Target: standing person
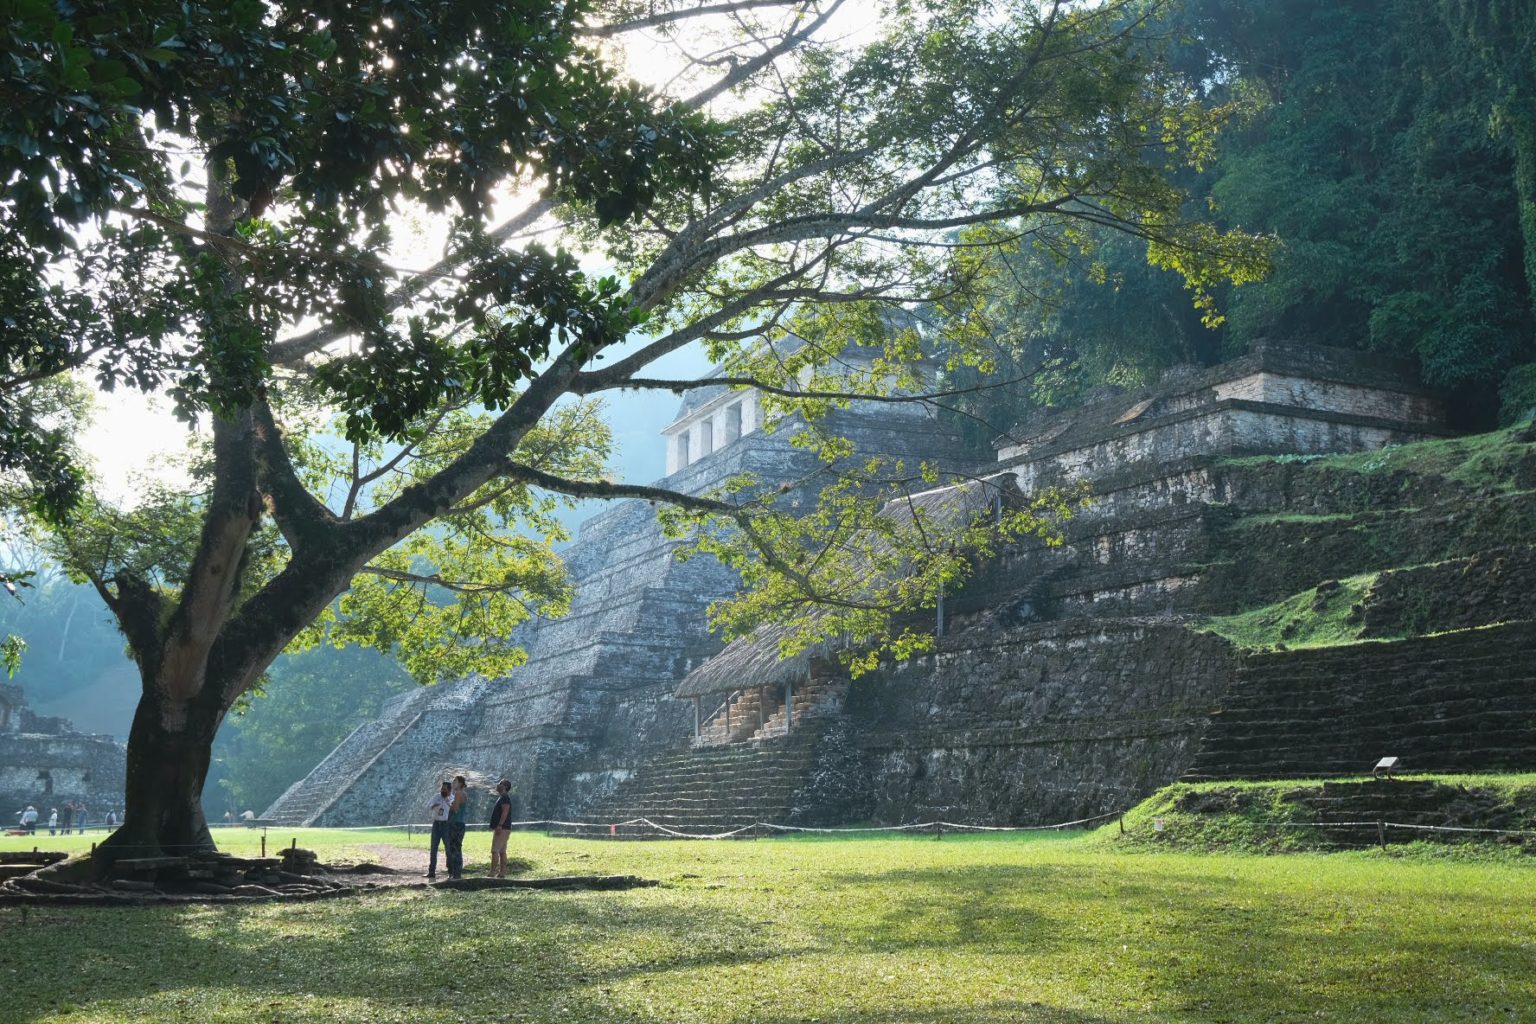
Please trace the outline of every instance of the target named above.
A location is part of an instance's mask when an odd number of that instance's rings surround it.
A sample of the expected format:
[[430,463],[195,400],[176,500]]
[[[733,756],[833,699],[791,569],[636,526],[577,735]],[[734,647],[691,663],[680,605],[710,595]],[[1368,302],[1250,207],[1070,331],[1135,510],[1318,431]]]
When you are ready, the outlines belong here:
[[78,819],[78,827],[80,835],[84,833],[87,822],[87,811],[83,802],[77,807]]
[[22,813],[20,820],[21,827],[28,833],[35,833],[38,817],[38,813],[34,806],[28,805]]
[[463,843],[466,827],[467,797],[467,784],[465,778],[461,775],[454,778],[448,823],[447,866],[449,877],[455,879],[462,878],[463,868]]
[[506,851],[512,818],[512,807],[509,795],[512,784],[504,778],[497,784],[496,791],[499,797],[493,806],[489,821],[491,836],[490,862],[489,873],[491,877],[502,878],[506,877],[507,863]]
[[429,867],[426,877],[435,880],[439,845],[447,846],[451,873],[451,846],[448,841],[448,822],[452,804],[452,795],[450,783],[445,780],[429,802],[428,807],[431,823],[431,835]]
[[53,836],[57,835],[59,820],[59,813],[57,808],[51,808],[48,822],[49,830],[49,835]]
[[71,833],[73,825],[75,810],[75,805],[73,801],[67,801],[62,810],[61,823],[63,834],[67,835]]

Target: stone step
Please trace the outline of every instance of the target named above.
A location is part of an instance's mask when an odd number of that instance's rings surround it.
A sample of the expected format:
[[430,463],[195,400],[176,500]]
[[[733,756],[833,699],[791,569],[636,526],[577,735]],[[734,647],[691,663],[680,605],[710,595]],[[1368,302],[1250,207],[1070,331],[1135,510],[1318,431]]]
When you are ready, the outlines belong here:
[[761,757],[752,756],[754,747],[725,748],[744,752],[740,756],[711,759],[694,759],[661,763],[653,762],[648,766],[654,776],[706,771],[719,772],[781,764],[790,765],[801,763],[808,756],[808,752],[780,753],[768,753]]
[[1285,742],[1283,737],[1258,736],[1246,743],[1240,738],[1223,737],[1204,746],[1195,763],[1222,761],[1239,764],[1282,758],[1294,759],[1304,757],[1336,760],[1352,758],[1361,763],[1360,772],[1370,771],[1379,757],[1392,756],[1403,758],[1403,771],[1414,771],[1415,760],[1427,757],[1445,758],[1485,751],[1530,751],[1536,743],[1536,732],[1487,732],[1479,733],[1476,747],[1469,751],[1459,742],[1462,733],[1418,734],[1365,735],[1329,742],[1313,737],[1296,737],[1293,742]]
[[782,739],[758,743],[738,743],[725,746],[697,748],[659,757],[641,766],[588,814],[599,821],[617,821],[643,817],[668,825],[719,831],[754,821],[783,821],[812,764],[820,729],[797,729]]
[[[1192,765],[1182,778],[1189,781],[1309,779],[1334,776],[1344,778],[1358,778],[1368,773],[1361,769],[1359,759],[1328,761],[1306,758],[1295,760],[1270,760],[1259,764],[1235,765],[1224,762],[1202,762]],[[1419,772],[1448,773],[1468,773],[1488,771],[1519,771],[1527,769],[1530,763],[1528,750],[1502,752],[1472,752],[1463,756],[1419,761],[1410,770]]]

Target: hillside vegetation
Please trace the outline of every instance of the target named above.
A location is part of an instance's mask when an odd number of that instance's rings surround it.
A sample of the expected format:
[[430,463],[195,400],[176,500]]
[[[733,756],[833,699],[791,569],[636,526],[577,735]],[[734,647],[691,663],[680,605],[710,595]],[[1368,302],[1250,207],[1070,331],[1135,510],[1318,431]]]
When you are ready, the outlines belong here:
[[1410,775],[1387,780],[1369,778],[1183,782],[1163,788],[1124,815],[1123,828],[1100,829],[1092,844],[1105,848],[1205,852],[1292,853],[1314,851],[1379,850],[1382,855],[1514,860],[1536,866],[1536,774]]
[[[1390,640],[1536,618],[1536,598],[1529,584],[1536,565],[1531,528],[1536,512],[1536,433],[1530,426],[1346,455],[1255,457],[1228,460],[1235,490],[1260,495],[1285,511],[1251,511],[1235,505],[1217,543],[1229,562],[1219,569],[1201,626],[1251,650],[1321,647],[1371,640]],[[1276,552],[1277,557],[1253,559],[1255,551]]]

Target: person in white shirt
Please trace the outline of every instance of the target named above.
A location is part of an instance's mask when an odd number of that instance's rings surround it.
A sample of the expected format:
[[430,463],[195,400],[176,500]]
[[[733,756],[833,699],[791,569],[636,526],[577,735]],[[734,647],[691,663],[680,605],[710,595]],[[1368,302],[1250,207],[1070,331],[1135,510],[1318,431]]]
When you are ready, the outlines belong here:
[[449,819],[453,804],[453,796],[451,784],[444,780],[438,793],[427,804],[431,821],[431,837],[429,867],[426,878],[435,879],[440,844],[446,848],[449,840]]
[[21,815],[20,821],[21,827],[30,833],[35,831],[38,818],[38,812],[32,805],[28,805]]
[[57,835],[58,823],[59,816],[57,808],[52,808],[48,822],[50,835]]

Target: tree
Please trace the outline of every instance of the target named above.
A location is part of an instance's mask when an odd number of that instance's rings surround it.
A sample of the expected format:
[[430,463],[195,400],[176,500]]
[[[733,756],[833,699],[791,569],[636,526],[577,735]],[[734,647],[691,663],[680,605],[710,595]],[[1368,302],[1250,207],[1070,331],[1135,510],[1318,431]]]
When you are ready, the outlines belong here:
[[[50,582],[55,570],[42,556],[35,530],[28,527],[28,515],[43,522],[58,523],[78,500],[83,479],[77,463],[76,435],[88,412],[90,397],[70,380],[46,376],[33,380],[13,394],[0,390],[0,588],[16,602],[11,608],[0,608],[0,623],[21,607],[25,591]],[[29,644],[20,632],[0,635],[0,668],[14,678]],[[2,265],[0,275],[12,277]]]
[[[556,3],[294,5],[250,0],[223,8],[151,1],[126,15],[117,5],[18,5],[8,17],[13,59],[0,88],[26,101],[8,120],[4,208],[12,252],[45,282],[39,313],[4,339],[9,387],[68,368],[170,393],[186,417],[207,422],[209,441],[190,488],[163,488],[129,511],[86,499],[57,550],[114,611],[140,669],[144,692],[129,740],[127,825],[97,851],[103,865],[127,850],[210,848],[199,799],[217,726],[283,649],[329,637],[396,651],[419,679],[516,664],[509,628],[531,615],[559,614],[567,597],[552,509],[560,499],[640,497],[729,521],[775,571],[803,580],[804,537],[763,488],[738,480],[724,495],[698,496],[603,479],[607,441],[593,398],[618,387],[680,391],[722,382],[646,377],[655,359],[701,340],[731,386],[756,386],[807,417],[850,399],[938,401],[912,369],[922,332],[892,328],[882,311],[963,302],[991,258],[1034,245],[1068,256],[1088,248],[1087,228],[1106,227],[1144,239],[1155,262],[1181,270],[1199,290],[1262,269],[1264,242],[1185,219],[1172,168],[1207,155],[1221,117],[1140,38],[1142,4],[939,0],[889,5],[858,47],[844,41],[845,0],[740,0],[600,9]],[[442,215],[449,230],[441,260],[407,271],[390,262],[391,214],[416,209]],[[602,58],[644,33],[649,48],[700,55],[656,91],[625,82]],[[931,469],[864,466],[870,490],[932,483]],[[620,274],[594,278],[571,253],[528,241],[547,232],[606,259]],[[880,356],[867,371],[841,372],[836,354],[855,335],[876,341]],[[947,365],[990,366],[978,333],[956,340]],[[334,414],[348,446],[339,457],[316,433]],[[770,343],[792,331],[810,340],[789,357]],[[846,464],[853,453],[828,437],[823,457]]]
[[1507,371],[1536,357],[1536,253],[1521,217],[1534,210],[1521,135],[1536,132],[1536,118],[1521,98],[1531,93],[1532,5],[1453,0],[1428,5],[1386,0],[1342,4],[1305,0],[1241,4],[1224,0],[1190,0],[1166,9],[1167,29],[1179,39],[1168,59],[1209,90],[1212,101],[1241,108],[1204,170],[1179,177],[1196,203],[1214,200],[1218,224],[1226,217],[1279,239],[1273,272],[1262,282],[1217,292],[1227,320],[1211,331],[1191,316],[1177,275],[1159,272],[1123,240],[1105,239],[1094,259],[1066,270],[1038,260],[1020,262],[1008,272],[1023,295],[1045,294],[1052,308],[1047,318],[1027,325],[1033,344],[1074,364],[1062,390],[1045,397],[1069,400],[1086,386],[1144,383],[1173,362],[1216,362],[1263,338],[1292,338],[1340,347],[1365,348],[1417,360],[1425,382],[1450,397],[1453,416],[1469,424],[1492,425],[1493,390]]
[[218,815],[226,809],[262,811],[336,747],[354,728],[378,714],[386,700],[414,686],[410,678],[393,660],[375,651],[354,647],[336,650],[321,647],[283,658],[274,666],[260,696],[238,705],[219,733],[213,751],[213,763],[205,792],[206,809]]

